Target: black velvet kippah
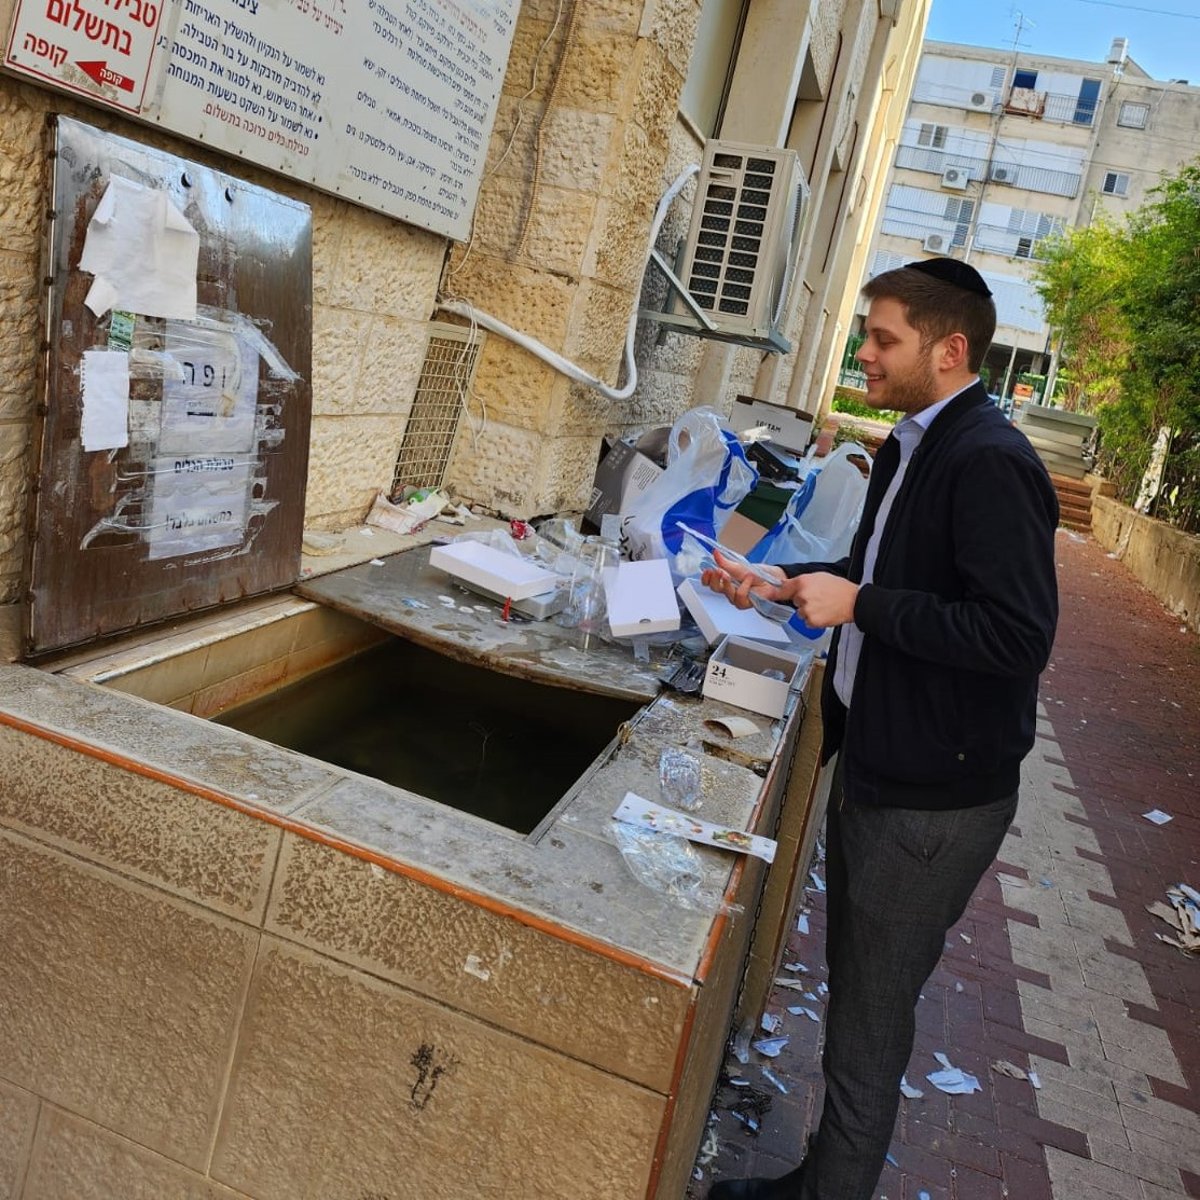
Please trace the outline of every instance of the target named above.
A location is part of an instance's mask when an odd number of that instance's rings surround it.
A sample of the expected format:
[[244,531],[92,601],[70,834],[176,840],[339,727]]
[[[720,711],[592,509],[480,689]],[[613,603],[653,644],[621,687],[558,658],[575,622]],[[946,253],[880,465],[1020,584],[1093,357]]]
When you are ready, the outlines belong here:
[[955,259],[941,257],[932,259],[915,261],[905,264],[906,269],[918,270],[932,277],[971,292],[987,297],[992,295],[981,274],[968,264]]

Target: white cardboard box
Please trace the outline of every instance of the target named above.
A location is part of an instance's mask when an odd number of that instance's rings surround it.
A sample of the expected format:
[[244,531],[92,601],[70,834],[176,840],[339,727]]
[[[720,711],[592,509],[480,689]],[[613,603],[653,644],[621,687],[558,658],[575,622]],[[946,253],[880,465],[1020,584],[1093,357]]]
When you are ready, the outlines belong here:
[[[796,683],[801,669],[800,655],[739,637],[727,636],[710,657],[702,689],[704,696],[775,718],[783,717],[790,688]],[[783,671],[783,680],[766,677],[761,673],[766,670]]]
[[649,559],[636,562],[622,562],[604,578],[609,623],[613,636],[626,637],[679,629],[680,614],[668,563],[665,559]]
[[494,594],[516,600],[521,600],[552,591],[558,583],[558,575],[479,541],[466,541],[433,547],[430,556],[430,565],[460,579],[487,589]]
[[697,580],[685,579],[678,589],[678,594],[711,646],[729,634],[765,642],[788,644],[789,640],[787,633],[779,623],[770,620],[753,609],[739,609],[722,594],[712,591]]
[[800,453],[806,449],[811,439],[813,420],[811,416],[796,409],[751,397],[738,396],[733,404],[730,419],[730,427],[737,432],[760,426],[766,426],[770,431],[770,440],[787,449]]

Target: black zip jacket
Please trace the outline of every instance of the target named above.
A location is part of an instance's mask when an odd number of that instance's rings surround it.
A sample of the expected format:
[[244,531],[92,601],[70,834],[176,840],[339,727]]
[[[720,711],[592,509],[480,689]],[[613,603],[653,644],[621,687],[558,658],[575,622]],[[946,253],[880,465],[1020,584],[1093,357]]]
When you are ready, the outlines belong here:
[[[841,629],[833,637],[822,694],[825,763],[840,749],[845,796],[856,802],[926,809],[970,808],[1016,792],[1021,762],[1033,745],[1038,677],[1049,659],[1059,609],[1053,548],[1059,507],[1048,473],[1025,436],[1012,427],[978,382],[952,400],[935,418],[914,452],[885,528],[871,583],[859,588],[854,619],[864,636],[848,712],[833,689]],[[789,576],[825,570],[859,582],[876,511],[899,462],[898,442],[890,436],[877,454],[859,528],[848,557],[837,563],[807,563],[784,567]]]

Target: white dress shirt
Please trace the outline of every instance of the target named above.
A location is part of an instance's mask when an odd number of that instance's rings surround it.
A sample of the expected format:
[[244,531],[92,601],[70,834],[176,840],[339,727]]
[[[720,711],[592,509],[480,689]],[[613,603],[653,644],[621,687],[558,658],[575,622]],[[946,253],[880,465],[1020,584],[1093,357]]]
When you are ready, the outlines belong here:
[[[955,398],[964,389],[915,413],[907,414],[896,423],[892,434],[899,443],[900,459],[895,473],[879,505],[870,539],[866,547],[861,585],[872,583],[874,569],[890,511],[899,492],[913,454],[933,420]],[[864,635],[857,625],[852,622],[842,625],[833,689],[843,704],[849,707]],[[973,379],[966,387],[974,385]]]

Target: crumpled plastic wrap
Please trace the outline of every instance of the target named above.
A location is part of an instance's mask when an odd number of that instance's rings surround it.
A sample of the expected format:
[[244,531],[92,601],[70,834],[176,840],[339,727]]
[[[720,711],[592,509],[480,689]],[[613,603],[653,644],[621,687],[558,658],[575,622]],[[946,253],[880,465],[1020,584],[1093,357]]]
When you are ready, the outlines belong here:
[[665,896],[682,907],[695,910],[708,910],[712,904],[712,896],[705,896],[702,865],[699,856],[685,838],[644,829],[622,821],[613,821],[613,836],[627,866],[639,883]]
[[695,756],[677,747],[664,747],[660,753],[659,766],[659,782],[664,802],[672,807],[689,812],[697,811],[701,806],[701,764]]

